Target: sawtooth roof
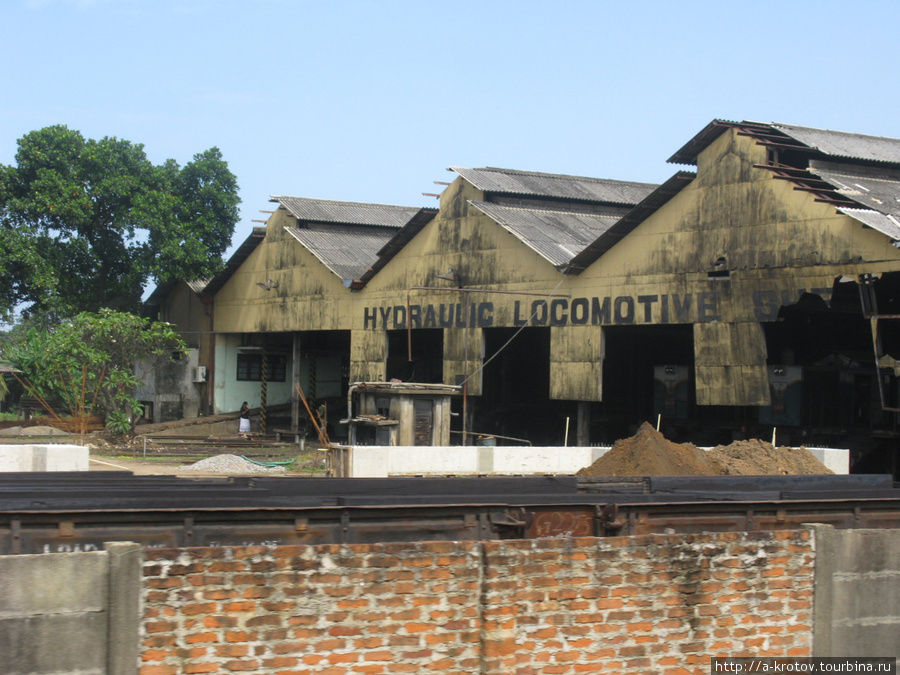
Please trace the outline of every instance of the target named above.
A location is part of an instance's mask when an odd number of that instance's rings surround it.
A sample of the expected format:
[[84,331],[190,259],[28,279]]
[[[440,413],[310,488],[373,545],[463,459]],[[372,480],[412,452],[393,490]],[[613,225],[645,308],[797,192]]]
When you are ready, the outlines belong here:
[[388,227],[398,229],[404,225],[418,212],[420,208],[377,204],[303,198],[286,196],[272,196],[269,200],[279,203],[300,221]]
[[363,275],[376,260],[378,251],[384,247],[398,230],[394,228],[378,227],[345,227],[330,225],[311,224],[303,228],[287,227],[286,231],[304,246],[329,269],[348,284]]
[[616,223],[623,216],[619,214],[599,214],[548,209],[513,207],[480,201],[470,200],[470,204],[480,210],[518,238],[524,243],[555,266],[561,266],[568,263],[587,246]]
[[378,204],[314,199],[284,196],[273,196],[271,200],[278,203],[290,212],[298,221],[297,225],[284,228],[288,233],[304,246],[331,271],[341,278],[347,286],[364,275],[378,261],[378,252],[420,212],[421,208]]
[[656,184],[651,184],[554,174],[504,169],[490,167],[473,169],[454,166],[450,168],[477,188],[487,193],[514,195],[525,197],[546,198],[594,203],[616,204],[629,206],[636,204],[656,188]]

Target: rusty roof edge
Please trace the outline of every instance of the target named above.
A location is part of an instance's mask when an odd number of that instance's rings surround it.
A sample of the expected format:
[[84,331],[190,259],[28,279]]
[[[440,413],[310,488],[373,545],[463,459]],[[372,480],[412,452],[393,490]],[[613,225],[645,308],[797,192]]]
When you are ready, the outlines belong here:
[[696,178],[696,173],[687,171],[679,171],[662,184],[618,221],[606,232],[571,260],[569,264],[561,271],[566,274],[579,274],[597,260],[616,243],[625,237],[652,214],[671,199]]
[[430,222],[435,218],[439,211],[437,208],[422,207],[407,223],[398,230],[395,234],[377,253],[378,259],[360,278],[352,281],[348,287],[352,290],[357,291],[363,289],[371,279],[393,259],[400,250]]

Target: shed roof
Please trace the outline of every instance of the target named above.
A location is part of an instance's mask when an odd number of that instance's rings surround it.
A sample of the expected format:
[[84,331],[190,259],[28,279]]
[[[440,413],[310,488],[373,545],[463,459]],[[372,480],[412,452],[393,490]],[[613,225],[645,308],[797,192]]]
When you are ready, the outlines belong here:
[[560,210],[514,207],[472,200],[469,202],[514,235],[540,255],[556,266],[567,264],[588,245],[595,240],[621,218],[621,214],[598,214]]
[[280,196],[270,198],[285,207],[298,221],[297,225],[284,228],[288,233],[304,246],[347,285],[360,278],[378,261],[378,253],[406,226],[423,210],[418,207],[413,207]]
[[488,167],[472,169],[454,166],[450,168],[477,188],[486,192],[532,197],[571,200],[585,202],[630,205],[636,204],[658,186],[652,184],[515,170]]
[[300,221],[388,227],[398,229],[404,225],[419,211],[419,207],[411,207],[303,198],[286,196],[271,196],[271,201],[279,203]]

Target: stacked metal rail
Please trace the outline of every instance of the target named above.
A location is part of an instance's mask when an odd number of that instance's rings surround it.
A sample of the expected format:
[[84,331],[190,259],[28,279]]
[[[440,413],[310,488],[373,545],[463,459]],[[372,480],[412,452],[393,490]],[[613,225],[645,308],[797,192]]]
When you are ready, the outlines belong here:
[[345,479],[276,477],[192,478],[165,476],[135,476],[128,472],[44,473],[0,474],[0,554],[100,549],[106,541],[131,540],[153,547],[310,544],[442,540],[468,540],[554,536],[607,536],[665,532],[750,531],[793,528],[812,522],[828,523],[840,528],[900,527],[900,488],[886,475],[818,476],[686,476],[582,479],[570,476]]

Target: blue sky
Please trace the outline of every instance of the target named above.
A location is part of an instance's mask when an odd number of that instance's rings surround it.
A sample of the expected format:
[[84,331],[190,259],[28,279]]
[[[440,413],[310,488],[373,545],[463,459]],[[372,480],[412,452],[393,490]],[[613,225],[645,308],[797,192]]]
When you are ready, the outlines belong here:
[[779,122],[900,138],[896,38],[900,4],[894,1],[660,2],[453,0],[3,0],[0,10],[0,164],[13,164],[17,139],[31,130],[62,123],[92,138],[114,136],[142,144],[154,164],[172,158],[183,164],[208,147],[218,146],[241,184],[241,217],[232,243],[242,242],[274,194],[434,207],[435,181],[453,180],[446,166],[490,166],[661,183],[680,168],[665,161],[713,118]]

